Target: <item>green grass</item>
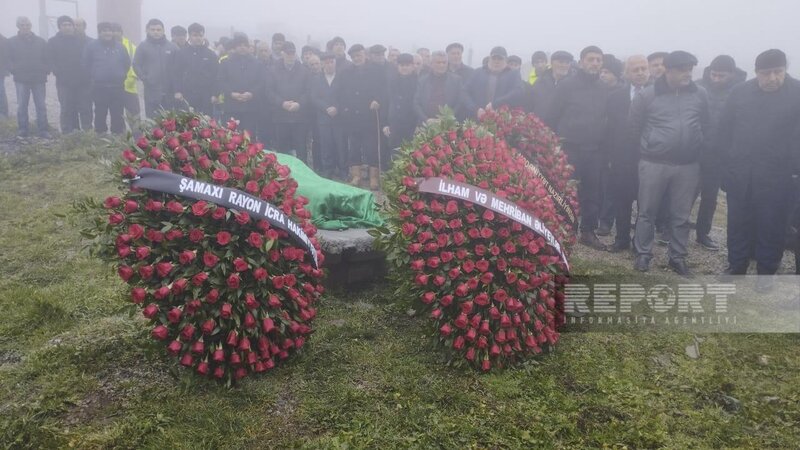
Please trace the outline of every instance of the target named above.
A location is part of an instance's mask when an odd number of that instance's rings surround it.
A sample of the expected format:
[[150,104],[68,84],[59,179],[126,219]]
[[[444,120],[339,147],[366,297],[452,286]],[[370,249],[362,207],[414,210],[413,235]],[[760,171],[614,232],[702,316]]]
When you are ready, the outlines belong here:
[[[113,154],[94,138],[74,136],[51,146],[25,146],[19,153],[0,158],[0,444],[5,447],[154,448],[664,448],[797,448],[800,443],[800,340],[796,335],[707,335],[701,345],[701,358],[694,360],[684,356],[684,347],[694,339],[690,334],[647,333],[565,333],[556,351],[520,368],[484,375],[444,366],[441,355],[431,349],[427,318],[406,315],[410,302],[389,296],[390,290],[377,286],[355,294],[333,293],[320,305],[315,334],[303,353],[272,373],[247,379],[237,388],[230,390],[211,382],[194,383],[149,337],[144,321],[127,316],[123,285],[109,268],[85,254],[78,233],[82,219],[70,214],[73,202],[87,196],[101,198],[114,191],[103,160]],[[605,261],[575,260],[576,273],[613,277],[628,268],[608,266]],[[727,412],[722,406],[726,394],[742,402],[739,411]],[[769,355],[768,365],[759,364],[760,355]]]

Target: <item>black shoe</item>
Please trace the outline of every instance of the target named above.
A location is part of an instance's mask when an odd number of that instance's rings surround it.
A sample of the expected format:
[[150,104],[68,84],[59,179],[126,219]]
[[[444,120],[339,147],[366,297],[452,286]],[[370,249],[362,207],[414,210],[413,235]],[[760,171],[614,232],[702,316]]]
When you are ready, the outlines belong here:
[[579,242],[582,244],[594,249],[604,251],[606,250],[606,246],[600,241],[594,233],[590,231],[581,232],[581,236]]
[[595,232],[596,236],[609,236],[611,233],[611,225],[602,222]]
[[697,235],[697,242],[704,248],[710,251],[720,251],[720,245],[715,241],[707,235]]
[[634,270],[641,272],[648,272],[650,263],[650,257],[645,255],[639,255],[636,259],[634,266]]
[[692,278],[693,276],[688,267],[684,259],[675,259],[669,261],[669,267],[675,271],[680,276],[688,278]]

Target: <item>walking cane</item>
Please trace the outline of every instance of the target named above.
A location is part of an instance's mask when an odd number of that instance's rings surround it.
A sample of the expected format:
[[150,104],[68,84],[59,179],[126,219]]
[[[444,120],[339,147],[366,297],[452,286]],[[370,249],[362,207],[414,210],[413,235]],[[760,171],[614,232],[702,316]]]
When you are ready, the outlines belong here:
[[381,127],[379,115],[379,111],[377,108],[375,111],[377,128],[378,140],[378,147],[377,145],[378,153],[378,177],[379,189],[382,184],[382,169],[381,142],[382,140]]

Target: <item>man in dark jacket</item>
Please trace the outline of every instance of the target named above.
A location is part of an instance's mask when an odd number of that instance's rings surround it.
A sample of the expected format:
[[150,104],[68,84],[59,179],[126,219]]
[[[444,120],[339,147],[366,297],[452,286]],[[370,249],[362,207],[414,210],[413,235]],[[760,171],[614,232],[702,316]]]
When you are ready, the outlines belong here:
[[98,39],[90,42],[85,47],[82,58],[82,64],[89,74],[91,89],[95,110],[94,120],[96,133],[104,133],[108,131],[107,116],[110,116],[111,133],[122,134],[125,129],[123,114],[125,98],[124,87],[124,82],[130,67],[130,58],[127,51],[122,44],[114,39],[113,24],[101,21],[98,25]]
[[272,118],[275,125],[276,141],[276,149],[282,152],[296,155],[303,163],[308,163],[307,141],[308,131],[307,117],[310,106],[308,95],[308,69],[297,60],[296,48],[293,42],[287,41],[282,44],[281,52],[282,58],[273,65],[271,75],[271,88],[266,91],[272,107]]
[[61,132],[65,134],[83,128],[90,129],[91,123],[80,123],[80,105],[82,100],[79,96],[85,93],[85,88],[89,83],[89,77],[81,60],[86,41],[76,34],[73,20],[67,16],[61,16],[57,20],[59,30],[57,34],[48,41],[48,53],[51,69],[56,78],[56,85],[60,108],[60,122]]
[[565,79],[571,75],[572,69],[571,68],[574,58],[571,54],[565,51],[555,51],[551,57],[551,68],[545,70],[541,73],[537,73],[537,77],[536,81],[531,88],[525,102],[525,110],[533,113],[541,118],[545,117],[551,106],[553,97],[557,86]]
[[389,139],[388,148],[382,149],[382,170],[387,170],[390,166],[395,150],[401,146],[403,142],[412,140],[417,123],[414,111],[414,99],[417,88],[418,79],[414,66],[413,55],[404,53],[397,57],[397,66],[394,73],[389,77],[388,90],[388,111],[383,132]]
[[15,82],[18,105],[17,113],[18,127],[18,135],[23,138],[29,135],[29,122],[28,109],[29,101],[32,94],[36,111],[38,133],[40,137],[49,138],[46,105],[46,83],[49,70],[46,42],[31,31],[32,25],[30,20],[26,17],[19,17],[16,22],[19,33],[8,40],[8,57],[9,69]]
[[341,82],[338,87],[337,101],[348,143],[347,164],[349,168],[351,185],[365,185],[374,190],[379,189],[379,157],[380,135],[378,115],[382,104],[385,104],[386,90],[386,72],[376,65],[366,63],[366,51],[362,44],[354,44],[348,51],[353,65],[340,72]]
[[218,67],[218,56],[205,45],[204,27],[196,22],[188,27],[189,40],[187,45],[176,52],[172,64],[172,83],[175,93],[176,106],[180,109],[191,107],[196,111],[210,116],[213,111],[211,99],[217,92],[216,88]]
[[675,51],[665,58],[666,73],[633,100],[630,113],[631,138],[639,142],[640,156],[639,169],[638,218],[634,240],[637,256],[634,268],[643,272],[649,270],[655,234],[655,221],[664,198],[669,198],[669,266],[681,276],[691,276],[686,262],[689,231],[689,218],[700,171],[698,160],[705,147],[708,125],[708,101],[706,91],[692,82],[692,72],[698,61],[693,55],[683,51]]
[[[737,67],[734,59],[727,55],[720,55],[715,58],[704,72],[703,77],[697,84],[706,90],[709,98],[709,117],[708,142],[714,142],[717,128],[725,102],[735,86],[746,81],[746,73]],[[720,176],[719,167],[721,163],[719,153],[713,147],[709,147],[700,157],[700,181],[697,195],[701,196],[696,223],[696,234],[697,242],[706,249],[714,251],[719,250],[719,244],[709,236],[715,211],[720,184]]]
[[238,32],[230,41],[231,51],[229,56],[222,61],[219,68],[219,89],[224,98],[224,119],[232,118],[239,120],[239,129],[248,130],[252,136],[258,128],[258,109],[261,105],[258,99],[265,94],[266,78],[264,68],[251,53],[248,36]]
[[328,178],[336,177],[342,179],[346,177],[345,172],[344,154],[345,148],[344,130],[342,128],[336,96],[336,92],[340,81],[336,68],[337,60],[333,53],[324,53],[322,57],[322,73],[310,78],[310,99],[316,113],[315,117],[320,144],[319,149],[320,156],[315,155],[315,160],[319,159],[319,167],[321,175]]
[[165,38],[164,23],[157,19],[151,19],[146,26],[147,38],[137,47],[133,61],[133,67],[137,76],[144,84],[145,117],[152,118],[160,108],[168,107],[173,103],[166,97],[171,91],[169,66],[174,53],[178,50],[177,46]]
[[[456,42],[449,44],[445,49],[448,61],[447,71],[448,71],[457,75],[463,80],[468,80],[474,70],[474,69],[468,66],[463,63],[463,54],[464,48],[461,43]],[[433,64],[432,59],[434,54],[431,54],[431,65]]]
[[610,252],[621,252],[631,248],[631,225],[632,207],[638,191],[638,179],[637,172],[639,157],[639,149],[636,141],[631,140],[628,125],[629,110],[633,99],[642,91],[649,81],[649,69],[646,57],[638,55],[629,58],[626,63],[624,76],[627,82],[609,94],[608,105],[608,122],[604,153],[608,156],[609,166],[608,186],[616,232],[615,240]]
[[792,175],[798,173],[798,125],[800,121],[800,83],[786,74],[787,56],[779,50],[769,50],[756,57],[756,78],[735,87],[726,102],[717,129],[715,146],[720,152],[723,163],[722,184],[727,193],[728,213],[727,234],[729,273],[735,275],[745,274],[748,268],[751,249],[754,241],[758,275],[775,275],[782,259],[785,232],[789,213],[795,196],[792,187]]
[[606,249],[593,232],[598,225],[601,202],[601,174],[607,158],[601,151],[601,145],[605,137],[607,118],[607,100],[610,89],[599,77],[603,61],[603,53],[598,47],[590,46],[582,51],[580,57],[580,70],[573,76],[559,84],[553,97],[551,107],[544,117],[545,123],[557,133],[570,162],[575,168],[574,176],[580,182],[578,192],[581,209],[580,243],[596,249]]
[[461,100],[466,116],[473,119],[478,118],[483,115],[486,109],[495,109],[505,105],[512,105],[516,103],[523,93],[522,82],[518,71],[511,70],[507,65],[507,53],[504,47],[495,47],[491,50],[487,68],[476,69],[463,86]]
[[8,54],[7,47],[8,39],[0,33],[0,118],[4,118],[8,116],[8,104],[5,86],[5,78],[8,74]]
[[462,79],[454,73],[448,71],[448,55],[440,51],[434,51],[431,56],[431,69],[429,73],[420,77],[414,101],[414,110],[418,124],[427,124],[435,121],[442,107],[449,107],[455,114],[460,105],[461,85]]
[[337,71],[340,72],[346,68],[351,66],[352,64],[347,58],[347,51],[346,43],[343,38],[339,36],[336,36],[328,42],[327,47],[328,52],[333,53],[336,59],[336,63]]

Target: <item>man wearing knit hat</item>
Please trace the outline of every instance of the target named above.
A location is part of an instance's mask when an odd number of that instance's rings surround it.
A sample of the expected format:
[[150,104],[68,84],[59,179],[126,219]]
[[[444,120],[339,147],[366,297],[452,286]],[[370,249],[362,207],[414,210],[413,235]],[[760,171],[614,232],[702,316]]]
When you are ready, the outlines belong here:
[[[703,78],[696,83],[707,90],[709,101],[709,120],[708,141],[712,143],[724,105],[734,87],[746,80],[746,73],[737,67],[733,57],[726,55],[718,55],[711,63],[709,67],[704,70]],[[709,236],[715,211],[720,182],[719,166],[721,162],[717,151],[710,147],[700,157],[701,172],[697,195],[701,197],[696,224],[696,234],[697,242],[707,250],[715,251],[719,250],[719,244]]]
[[664,198],[668,198],[670,240],[669,245],[669,266],[680,275],[686,277],[691,276],[686,260],[688,254],[689,218],[699,178],[700,169],[698,159],[706,145],[705,141],[708,125],[708,101],[706,92],[692,81],[693,68],[697,65],[697,58],[684,51],[674,51],[664,58],[666,73],[633,99],[629,116],[632,137],[639,143],[640,160],[639,165],[638,219],[634,239],[637,256],[634,268],[645,273],[649,268],[655,235],[655,221]]
[[[727,272],[732,275],[746,274],[753,245],[758,275],[771,275],[776,273],[783,255],[785,230],[793,198],[792,175],[797,173],[798,147],[796,135],[800,117],[800,83],[786,74],[787,60],[783,51],[772,49],[759,54],[755,64],[756,78],[739,85],[733,89],[722,113],[714,146],[721,152],[723,163],[722,185],[727,194],[728,212],[727,242],[729,267]],[[769,290],[771,277],[761,277],[757,283],[757,289]]]

